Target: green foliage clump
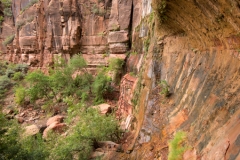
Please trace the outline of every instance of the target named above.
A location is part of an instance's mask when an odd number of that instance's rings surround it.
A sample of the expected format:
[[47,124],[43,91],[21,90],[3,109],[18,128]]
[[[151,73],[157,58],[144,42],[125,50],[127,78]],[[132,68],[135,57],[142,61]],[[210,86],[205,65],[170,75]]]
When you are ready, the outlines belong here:
[[123,66],[125,62],[123,59],[116,58],[112,58],[110,59],[109,60],[109,65],[108,70],[112,71],[113,73],[113,82],[116,83],[120,83],[121,76],[123,68]]
[[14,68],[15,71],[18,72],[27,73],[29,66],[26,64],[17,64]]
[[7,160],[9,159],[14,160],[20,160],[29,159],[40,160],[45,159],[48,157],[49,153],[49,148],[44,142],[41,135],[40,134],[36,136],[31,137],[23,138],[20,137],[22,131],[20,127],[17,123],[17,122],[12,120],[10,121],[6,119],[2,113],[0,113],[0,145],[0,159]]
[[6,71],[6,75],[8,78],[12,78],[15,72],[15,71],[11,69],[7,69]]
[[24,79],[24,74],[20,72],[15,72],[12,78],[12,79],[16,81],[20,81]]
[[26,21],[24,20],[20,20],[16,22],[16,26],[18,30],[19,29],[24,25],[25,25]]
[[166,9],[167,5],[167,1],[165,0],[160,1],[156,0],[153,0],[152,3],[152,8],[154,9],[156,16],[157,20],[159,23],[160,24],[161,24],[167,20]]
[[12,83],[10,79],[6,76],[0,76],[0,99],[3,98],[4,94],[7,90],[8,89],[12,86]]
[[26,77],[26,81],[30,83],[30,88],[28,89],[28,93],[31,102],[35,102],[37,99],[45,97],[48,99],[50,99],[49,94],[52,93],[55,95],[55,99],[56,97],[56,95],[53,90],[51,86],[51,81],[49,77],[40,71],[38,70],[33,72],[32,72],[27,75]]
[[147,52],[148,52],[148,51],[150,44],[150,38],[148,38],[144,40],[144,51]]
[[4,96],[5,92],[11,88],[16,82],[15,82],[10,79],[16,80],[14,81],[19,81],[23,79],[27,70],[28,66],[27,65],[19,64],[20,65],[9,64],[6,62],[0,62],[0,98],[1,100]]
[[113,116],[109,115],[110,116],[104,116],[100,115],[99,111],[95,109],[91,108],[88,109],[83,111],[79,113],[79,117],[81,117],[76,125],[71,132],[67,137],[62,137],[58,139],[56,147],[52,150],[50,157],[52,159],[59,159],[70,160],[75,158],[85,160],[89,159],[89,157],[93,149],[93,145],[98,141],[110,140],[114,140],[117,136],[115,136],[119,134],[117,121],[115,120]]
[[4,21],[4,17],[2,16],[0,16],[0,24]]
[[25,101],[26,93],[26,91],[24,87],[22,86],[18,86],[20,87],[16,87],[15,90],[15,102],[19,105],[23,105]]
[[[55,100],[62,99],[65,97],[77,95],[81,102],[84,102],[91,97],[93,97],[96,104],[104,102],[104,97],[112,91],[111,82],[111,78],[106,74],[107,69],[103,69],[95,78],[86,70],[87,65],[84,59],[80,55],[76,55],[71,58],[69,63],[67,64],[58,59],[53,71],[51,70],[49,75],[45,75],[40,71],[35,71],[30,73],[26,76],[26,80],[30,85],[27,92],[31,102],[35,102],[38,99],[44,97],[49,100],[53,97]],[[110,64],[112,70],[119,70],[122,65],[123,65],[124,61],[116,59],[112,61],[111,66]],[[71,76],[78,70],[79,74],[74,78]]]
[[39,1],[37,0],[30,0],[28,4],[23,8],[22,8],[21,12],[23,12],[27,9]]
[[106,13],[107,12],[103,9],[101,9],[95,4],[92,8],[91,12],[94,14],[101,16],[104,16]]
[[74,71],[77,70],[84,69],[85,72],[86,70],[87,64],[83,57],[79,54],[75,55],[70,59],[70,69],[71,67]]
[[1,0],[1,1],[5,8],[6,7],[10,7],[12,2],[12,0]]
[[187,148],[185,143],[184,145],[184,142],[186,138],[186,133],[181,131],[180,131],[175,134],[174,139],[169,142],[169,151],[168,160],[181,160],[183,155],[183,154],[186,150]]
[[160,94],[167,96],[165,97],[169,96],[170,92],[169,91],[169,86],[166,80],[161,80],[159,84],[161,88],[161,90]]
[[124,64],[125,63],[123,59],[116,58],[113,58],[109,59],[109,70],[113,71],[117,71],[121,70]]
[[12,12],[11,7],[12,0],[1,0],[4,7],[3,14],[4,12],[4,16],[11,17],[12,16]]
[[12,43],[15,37],[15,34],[9,36],[1,43],[5,46],[9,44]]
[[93,94],[95,97],[94,102],[95,100],[95,104],[99,104],[103,102],[104,102],[104,96],[111,92],[112,91],[111,82],[111,77],[107,76],[104,71],[101,71],[96,77],[94,83],[93,81],[92,90]]

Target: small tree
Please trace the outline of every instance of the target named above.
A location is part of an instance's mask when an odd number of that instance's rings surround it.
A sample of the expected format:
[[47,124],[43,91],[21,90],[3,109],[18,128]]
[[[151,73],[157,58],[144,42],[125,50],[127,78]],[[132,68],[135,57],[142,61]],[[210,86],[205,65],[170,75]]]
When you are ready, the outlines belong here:
[[38,98],[47,97],[45,98],[50,99],[50,97],[49,97],[51,93],[53,94],[55,99],[56,99],[56,95],[53,89],[52,88],[52,82],[48,75],[43,75],[45,74],[38,70],[37,70],[37,71],[32,72],[27,75],[26,77],[26,81],[30,83],[30,88],[28,90],[28,94],[30,98],[31,102],[35,102]]
[[26,91],[24,87],[20,86],[16,88],[15,89],[15,102],[19,105],[23,105],[25,101],[26,93]]
[[95,101],[96,105],[97,104],[104,102],[104,97],[107,93],[111,91],[112,87],[111,86],[111,78],[107,76],[106,75],[104,71],[100,71],[102,72],[99,72],[94,81],[92,85],[92,88],[93,94],[95,97],[94,101]]
[[71,132],[67,137],[61,138],[57,141],[57,144],[51,153],[50,159],[65,159],[69,160],[74,159],[73,157],[83,160],[88,160],[93,149],[94,143],[98,141],[108,140],[112,140],[112,137],[117,134],[118,134],[118,126],[117,122],[114,118],[114,117],[110,115],[106,117],[101,115],[98,110],[91,108],[82,111],[79,113],[79,117],[81,117],[76,125]]

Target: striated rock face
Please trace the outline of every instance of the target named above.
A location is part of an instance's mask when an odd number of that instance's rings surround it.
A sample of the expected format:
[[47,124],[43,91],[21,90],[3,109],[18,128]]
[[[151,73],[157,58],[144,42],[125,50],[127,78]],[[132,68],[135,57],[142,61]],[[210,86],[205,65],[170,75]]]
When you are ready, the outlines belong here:
[[[142,13],[143,19],[141,24],[137,27],[132,35],[132,49],[142,53],[138,48],[142,46],[143,58],[139,76],[139,85],[137,85],[135,92],[141,93],[138,96],[138,104],[134,107],[138,124],[136,128],[136,132],[133,137],[134,141],[130,141],[128,149],[133,152],[124,158],[128,159],[137,159],[138,156],[142,159],[168,159],[168,154],[169,150],[168,145],[169,140],[173,138],[176,132],[180,130],[186,132],[188,138],[184,141],[190,148],[182,155],[182,159],[200,159],[204,160],[221,159],[229,159],[234,160],[239,158],[240,147],[239,146],[240,121],[239,117],[240,113],[239,107],[240,87],[240,72],[239,53],[240,41],[239,37],[240,29],[240,3],[235,0],[230,2],[225,0],[211,1],[213,0],[199,1],[189,1],[177,0],[169,1],[153,0],[150,8],[147,1],[142,0]],[[160,94],[163,89],[160,84],[164,79],[169,86],[170,97]],[[132,59],[128,59],[128,65],[132,68]],[[155,12],[150,14],[152,5]]]
[[[51,65],[53,60],[57,55],[67,59],[72,55],[78,53],[83,53],[85,58],[88,62],[89,66],[107,65],[108,59],[111,57],[125,58],[125,54],[129,49],[129,37],[130,21],[132,14],[132,0],[126,0],[122,1],[114,0],[115,1],[109,0],[98,1],[92,0],[88,1],[84,0],[65,0],[61,1],[55,0],[41,0],[34,4],[30,3],[33,1],[25,0],[21,1],[13,0],[12,4],[13,18],[4,20],[3,28],[1,33],[2,41],[9,35],[15,34],[15,38],[13,44],[9,44],[7,48],[1,44],[0,48],[3,54],[0,58],[17,63],[26,63],[33,67],[38,67],[45,68]],[[12,19],[14,23],[10,23]]]
[[118,109],[117,114],[116,112],[118,118],[125,118],[129,115],[132,115],[133,113],[133,105],[131,101],[133,98],[133,92],[136,87],[137,82],[137,78],[128,74],[127,74],[122,78],[121,83],[120,95],[118,103]]

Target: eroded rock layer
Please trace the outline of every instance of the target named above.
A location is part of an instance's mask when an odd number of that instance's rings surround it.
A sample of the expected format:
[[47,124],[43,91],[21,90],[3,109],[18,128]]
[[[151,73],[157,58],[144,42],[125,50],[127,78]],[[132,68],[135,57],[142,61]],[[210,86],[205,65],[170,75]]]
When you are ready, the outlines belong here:
[[[85,58],[88,62],[89,66],[106,65],[109,58],[113,57],[124,58],[126,53],[129,49],[129,41],[130,21],[132,13],[132,0],[127,0],[119,2],[116,0],[96,1],[76,0],[78,1],[68,0],[61,1],[59,0],[45,0],[37,2],[34,5],[31,0],[22,0],[24,1],[13,0],[12,4],[13,18],[5,18],[1,34],[3,42],[6,37],[15,34],[14,43],[7,46],[1,45],[2,54],[2,59],[8,60],[17,63],[26,63],[33,67],[48,67],[52,62],[55,57],[60,56],[68,60],[72,54],[83,53]],[[11,20],[15,23],[10,23]]]

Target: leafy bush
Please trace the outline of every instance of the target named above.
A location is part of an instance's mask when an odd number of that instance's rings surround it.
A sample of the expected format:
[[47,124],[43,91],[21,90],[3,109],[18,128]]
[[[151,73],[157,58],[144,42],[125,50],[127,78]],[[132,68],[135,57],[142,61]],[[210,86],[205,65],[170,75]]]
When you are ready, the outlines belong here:
[[18,30],[19,29],[24,25],[25,25],[26,21],[25,23],[25,20],[20,20],[16,22],[16,26]]
[[29,66],[26,64],[17,64],[14,68],[15,71],[18,72],[27,73]]
[[3,4],[4,8],[3,12],[5,16],[11,17],[12,16],[12,12],[11,8],[12,0],[1,0],[2,4]]
[[109,59],[109,65],[108,69],[111,71],[113,71],[113,77],[112,75],[113,81],[113,82],[117,84],[120,83],[121,75],[123,68],[123,66],[125,62],[123,59],[116,58],[113,58]]
[[184,152],[185,152],[187,148],[185,144],[184,145],[184,141],[186,138],[186,133],[181,131],[180,131],[175,134],[174,139],[169,142],[169,151],[168,160],[180,160],[184,157],[182,157]]
[[101,71],[96,77],[94,83],[93,81],[92,90],[95,97],[94,102],[95,100],[95,104],[99,104],[103,102],[104,102],[104,97],[107,93],[111,92],[112,89],[111,84],[111,78],[105,75],[104,71]]
[[109,69],[113,71],[117,71],[121,70],[124,64],[125,63],[123,59],[116,58],[113,58],[109,59]]
[[7,37],[2,43],[2,44],[6,46],[7,45],[13,42],[14,38],[15,38],[15,34],[12,35]]
[[147,52],[148,52],[149,47],[150,43],[150,38],[148,38],[144,40],[144,51]]
[[0,16],[0,24],[4,21],[4,17],[2,16]]
[[10,7],[12,2],[12,0],[1,0],[1,1],[5,8],[6,7]]
[[0,79],[0,90],[3,91],[9,88],[10,86],[11,88],[12,83],[10,79],[6,76],[1,76]]
[[8,68],[6,63],[4,62],[0,62],[0,76],[5,75],[6,69]]
[[15,102],[19,105],[23,105],[24,101],[25,103],[26,92],[25,88],[21,86],[20,86],[16,88],[15,89]]
[[106,13],[107,12],[103,9],[100,9],[95,3],[94,6],[92,8],[92,13],[93,13],[100,16],[104,16]]
[[15,71],[11,69],[7,69],[5,74],[7,74],[5,75],[9,78],[12,78],[15,72]]
[[165,97],[169,96],[170,92],[169,91],[169,86],[166,81],[167,80],[161,80],[159,84],[161,88],[161,90],[160,94],[167,96]]
[[12,12],[11,8],[4,8],[3,12],[5,16],[10,17],[12,17]]
[[38,70],[33,72],[32,72],[27,75],[26,77],[26,81],[30,83],[30,88],[28,89],[28,93],[31,102],[35,102],[36,100],[40,98],[45,97],[48,99],[50,99],[49,94],[52,93],[53,93],[55,98],[56,98],[56,94],[54,92],[52,88],[51,80],[50,80],[49,76],[45,75],[44,74],[44,73]]
[[113,140],[114,136],[118,134],[118,127],[117,122],[114,118],[113,116],[104,116],[100,115],[99,111],[95,109],[90,108],[85,111],[84,111],[79,114],[80,118],[77,124],[71,132],[67,137],[61,137],[57,142],[57,143],[56,147],[52,150],[51,154],[50,159],[64,159],[69,160],[74,159],[73,156],[76,159],[86,160],[90,158],[89,157],[93,149],[93,145],[98,141],[109,140]]
[[87,64],[83,57],[79,54],[75,55],[70,59],[70,66],[74,71],[77,70],[82,69],[87,67]]
[[12,78],[13,80],[18,81],[23,80],[24,76],[24,74],[20,72],[16,72],[16,74],[15,72]]
[[152,3],[152,7],[155,12],[157,20],[160,24],[160,25],[165,21],[167,20],[167,14],[166,16],[167,8],[166,10],[167,5],[167,1],[165,0],[160,1],[156,0],[153,0]]
[[0,159],[8,160],[24,160],[29,159],[39,160],[46,159],[48,156],[50,151],[48,145],[45,144],[40,135],[29,137],[22,139],[20,135],[22,131],[20,127],[17,123],[16,121],[10,121],[5,118],[3,114],[0,113],[0,145]]

